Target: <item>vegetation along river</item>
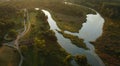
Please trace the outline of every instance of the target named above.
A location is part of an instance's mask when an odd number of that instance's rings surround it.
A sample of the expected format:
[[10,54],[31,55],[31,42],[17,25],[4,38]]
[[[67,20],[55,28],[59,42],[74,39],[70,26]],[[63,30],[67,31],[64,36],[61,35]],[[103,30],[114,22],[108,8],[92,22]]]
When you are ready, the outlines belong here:
[[77,36],[80,38],[81,38],[85,41],[84,42],[89,49],[90,50],[88,50],[81,48],[77,47],[76,45],[72,44],[70,40],[66,38],[64,38],[62,34],[58,33],[57,29],[58,30],[61,31],[54,20],[52,19],[51,15],[48,11],[44,10],[42,10],[48,18],[47,20],[50,26],[50,29],[54,31],[56,36],[58,40],[58,43],[69,53],[74,56],[77,54],[82,54],[86,55],[89,65],[90,64],[93,66],[105,66],[103,62],[100,58],[95,52],[95,48],[94,47],[90,42],[91,41],[95,41],[100,35],[101,37],[102,32],[102,28],[104,23],[104,19],[101,17],[99,13],[95,14],[96,15],[92,14],[88,14],[87,17],[87,21],[85,23],[84,22],[82,27],[79,32],[80,33],[72,33],[68,31],[65,31],[65,33],[66,33]]

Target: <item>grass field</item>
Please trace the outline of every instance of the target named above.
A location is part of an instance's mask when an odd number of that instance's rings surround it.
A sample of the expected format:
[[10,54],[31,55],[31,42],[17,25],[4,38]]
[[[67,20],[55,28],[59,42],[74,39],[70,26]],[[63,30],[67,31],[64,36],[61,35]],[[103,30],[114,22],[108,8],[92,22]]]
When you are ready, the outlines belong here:
[[13,48],[6,46],[2,46],[0,49],[0,66],[18,66],[19,62],[20,58],[19,60],[19,55],[17,51],[18,50],[16,50]]

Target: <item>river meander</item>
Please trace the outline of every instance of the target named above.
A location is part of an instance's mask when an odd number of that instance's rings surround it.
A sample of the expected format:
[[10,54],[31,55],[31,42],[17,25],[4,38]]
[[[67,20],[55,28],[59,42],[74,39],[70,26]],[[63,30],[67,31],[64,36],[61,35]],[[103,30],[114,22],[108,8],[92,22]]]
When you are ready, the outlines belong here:
[[80,38],[81,38],[85,41],[84,42],[89,49],[90,50],[88,50],[81,48],[80,48],[75,45],[71,43],[70,39],[64,38],[62,34],[58,33],[57,30],[61,31],[59,27],[58,27],[56,23],[52,18],[51,14],[47,11],[46,10],[42,10],[48,18],[47,20],[50,26],[50,29],[54,31],[57,38],[58,42],[60,45],[62,47],[69,53],[74,56],[78,54],[82,54],[86,55],[89,65],[90,64],[93,66],[105,66],[103,62],[100,58],[95,52],[94,50],[95,50],[94,46],[89,42],[91,41],[95,41],[102,33],[102,28],[104,23],[104,19],[101,17],[99,13],[95,14],[96,15],[92,14],[88,14],[87,16],[87,20],[84,24],[83,22],[83,26],[80,30],[79,33],[72,33],[68,31],[65,31],[65,33],[66,33],[77,36]]

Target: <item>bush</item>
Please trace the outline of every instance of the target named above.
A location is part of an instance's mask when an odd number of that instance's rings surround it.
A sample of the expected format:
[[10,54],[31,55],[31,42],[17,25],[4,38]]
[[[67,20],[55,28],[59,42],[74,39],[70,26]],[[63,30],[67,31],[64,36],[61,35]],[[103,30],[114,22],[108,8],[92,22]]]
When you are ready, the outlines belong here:
[[42,19],[41,20],[46,22],[47,18],[47,16],[45,16],[45,14],[41,11],[40,10],[36,16],[38,19]]
[[87,59],[85,55],[76,55],[75,57],[75,61],[81,66],[88,66]]
[[64,60],[65,63],[68,63],[71,59],[72,61],[72,56],[71,55],[67,55],[65,59]]

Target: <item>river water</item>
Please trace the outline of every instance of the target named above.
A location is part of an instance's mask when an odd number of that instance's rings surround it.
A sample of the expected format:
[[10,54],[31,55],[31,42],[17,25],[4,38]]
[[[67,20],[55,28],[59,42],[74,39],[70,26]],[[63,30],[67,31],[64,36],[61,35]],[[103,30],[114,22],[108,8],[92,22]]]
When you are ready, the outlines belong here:
[[54,20],[52,19],[51,15],[48,11],[44,10],[42,10],[48,18],[47,20],[50,26],[50,29],[54,31],[57,38],[58,42],[60,45],[62,47],[69,53],[74,56],[78,54],[82,54],[86,55],[89,65],[90,64],[93,66],[105,66],[103,62],[100,58],[95,52],[94,50],[96,49],[94,47],[91,43],[90,45],[90,41],[95,41],[102,33],[102,29],[104,21],[104,20],[99,14],[98,12],[96,15],[90,14],[87,15],[87,20],[84,24],[83,22],[83,26],[80,30],[79,33],[72,33],[68,31],[66,31],[64,32],[70,34],[80,37],[78,38],[82,38],[84,41],[84,42],[89,49],[90,50],[86,50],[82,48],[80,48],[75,45],[71,43],[70,39],[64,38],[62,34],[59,33],[55,30],[57,30],[61,31]]

